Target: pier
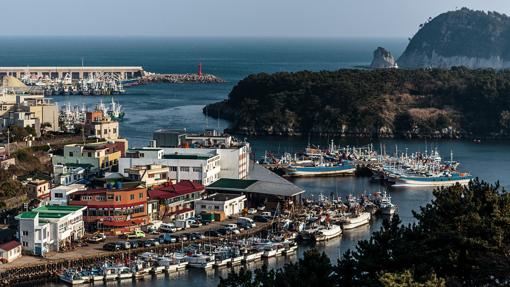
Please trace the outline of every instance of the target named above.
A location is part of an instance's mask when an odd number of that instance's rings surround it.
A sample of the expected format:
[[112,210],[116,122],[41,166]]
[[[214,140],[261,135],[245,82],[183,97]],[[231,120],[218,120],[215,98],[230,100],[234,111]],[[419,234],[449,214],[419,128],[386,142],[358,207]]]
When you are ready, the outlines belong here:
[[114,76],[120,80],[126,80],[128,79],[139,78],[145,75],[144,67],[138,66],[59,66],[34,66],[36,67],[27,66],[25,67],[0,67],[0,77],[7,76],[13,76],[17,78],[30,77],[47,77],[53,79],[57,78],[60,79],[68,75],[75,80],[85,79],[93,75],[109,75]]

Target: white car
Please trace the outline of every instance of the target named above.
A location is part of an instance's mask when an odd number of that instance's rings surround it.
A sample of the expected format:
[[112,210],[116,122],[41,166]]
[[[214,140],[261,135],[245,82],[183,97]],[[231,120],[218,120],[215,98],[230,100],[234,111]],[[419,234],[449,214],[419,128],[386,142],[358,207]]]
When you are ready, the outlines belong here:
[[256,214],[257,213],[257,209],[253,208],[249,208],[247,212],[249,213],[247,214]]

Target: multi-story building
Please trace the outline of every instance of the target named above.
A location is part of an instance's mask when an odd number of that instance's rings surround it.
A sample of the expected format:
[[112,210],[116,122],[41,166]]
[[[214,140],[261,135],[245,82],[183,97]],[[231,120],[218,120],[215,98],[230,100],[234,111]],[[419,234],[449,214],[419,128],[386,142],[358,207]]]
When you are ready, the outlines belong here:
[[196,214],[209,213],[218,214],[220,219],[241,214],[245,206],[246,196],[238,194],[218,193],[219,194],[214,194],[204,199],[199,200],[195,202],[195,210]]
[[140,181],[145,183],[146,187],[150,187],[154,185],[160,185],[165,183],[170,180],[169,175],[169,167],[160,165],[151,164],[151,165],[134,166],[130,168],[125,169],[124,172],[129,179],[136,181]]
[[63,185],[55,187],[50,190],[50,204],[53,205],[66,205],[68,204],[69,196],[74,193],[79,191],[83,191],[87,189],[86,185],[80,184],[71,184],[69,185]]
[[84,167],[75,164],[71,164],[61,165],[58,164],[53,166],[53,180],[54,184],[59,185],[68,185],[73,184],[79,181],[84,179],[86,171]]
[[126,157],[119,159],[119,171],[125,176],[129,175],[125,172],[135,166],[150,165],[161,165],[169,168],[168,177],[171,181],[178,182],[184,180],[188,180],[205,185],[212,183],[220,178],[220,156],[214,150],[203,150],[179,148],[167,151],[161,148],[143,148],[139,149],[131,149],[126,153]]
[[124,183],[117,182],[114,186],[109,185],[108,188],[92,189],[73,193],[69,197],[68,205],[86,206],[87,210],[84,214],[84,220],[87,230],[93,231],[98,230],[114,233],[120,233],[133,230],[143,225],[150,223],[150,219],[147,214],[147,190],[140,182]]
[[119,138],[119,123],[110,119],[103,111],[95,111],[91,112],[86,112],[86,119],[84,127],[86,136],[93,137],[101,139],[110,140]]
[[89,144],[72,144],[64,146],[63,150],[58,151],[53,154],[52,161],[53,165],[60,165],[75,164],[88,165],[91,172],[108,171],[117,170],[119,158],[125,153],[127,146],[127,140],[117,140],[110,142],[105,142]]
[[22,245],[23,250],[27,251],[36,255],[43,255],[49,251],[58,251],[68,246],[73,242],[82,238],[84,234],[83,213],[86,207],[82,206],[62,206],[48,205],[33,209],[32,211],[24,212],[16,217],[19,221],[19,227],[18,234],[19,240]]
[[50,196],[50,185],[48,181],[47,180],[39,179],[35,178],[37,179],[31,179],[26,181],[26,185],[28,189],[28,195],[32,198],[44,199]]
[[159,200],[159,218],[167,218],[171,220],[182,220],[194,216],[195,212],[194,207],[194,202],[201,199],[205,191],[205,189],[203,185],[186,180],[174,184],[170,183],[161,186],[155,187],[149,191],[149,196],[151,200]]

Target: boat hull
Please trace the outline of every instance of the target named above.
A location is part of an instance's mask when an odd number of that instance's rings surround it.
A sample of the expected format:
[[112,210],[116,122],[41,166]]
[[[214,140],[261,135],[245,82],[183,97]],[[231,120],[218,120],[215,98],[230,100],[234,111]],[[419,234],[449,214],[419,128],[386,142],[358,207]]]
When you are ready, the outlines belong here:
[[431,179],[418,179],[404,178],[400,178],[391,186],[396,187],[416,187],[425,186],[423,187],[430,186],[452,186],[458,184],[463,185],[467,185],[473,178],[453,179],[448,180],[436,179],[437,180]]
[[351,166],[345,167],[347,166],[333,166],[331,167],[291,167],[286,170],[286,176],[291,177],[310,177],[327,176],[331,176],[350,175],[355,174],[356,168]]

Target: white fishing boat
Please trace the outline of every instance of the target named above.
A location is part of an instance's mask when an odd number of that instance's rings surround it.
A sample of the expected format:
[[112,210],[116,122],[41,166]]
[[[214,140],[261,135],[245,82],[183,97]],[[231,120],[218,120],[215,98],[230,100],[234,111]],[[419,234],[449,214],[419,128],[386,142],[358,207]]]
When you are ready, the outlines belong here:
[[216,268],[222,267],[226,266],[231,263],[232,258],[228,257],[224,257],[218,256],[218,258],[217,256],[213,265]]
[[342,228],[338,225],[332,224],[330,224],[326,226],[321,226],[313,235],[316,242],[326,241],[339,236],[342,234]]
[[391,196],[387,195],[386,191],[384,191],[380,200],[379,207],[380,211],[382,215],[392,215],[396,212],[397,208],[397,206],[391,202]]
[[117,271],[118,277],[116,278],[120,280],[127,279],[131,279],[133,278],[133,274],[129,268],[124,266],[123,267],[119,267],[118,266]]
[[111,281],[116,280],[118,276],[116,268],[112,267],[107,267],[103,269],[104,275],[104,280],[107,281]]
[[78,285],[86,283],[86,280],[82,278],[82,276],[77,272],[71,271],[67,271],[60,275],[59,274],[59,279],[64,282],[71,285]]
[[231,258],[230,265],[233,266],[241,264],[244,259],[244,256],[242,255],[238,256],[235,256]]
[[451,186],[457,184],[463,185],[467,185],[474,177],[466,173],[449,173],[445,172],[439,175],[427,176],[401,176],[397,178],[393,187],[425,187],[427,186],[431,187],[438,186]]
[[246,262],[250,262],[254,261],[259,260],[261,259],[264,252],[265,251],[253,251],[255,252],[248,253],[244,255],[244,261]]
[[208,269],[213,267],[214,263],[214,256],[210,255],[203,254],[197,253],[199,254],[194,254],[186,257],[186,261],[188,262],[188,266],[191,268]]
[[363,212],[356,214],[352,214],[342,219],[342,229],[345,230],[353,229],[360,226],[367,224],[368,224],[371,218],[371,214],[367,212]]

